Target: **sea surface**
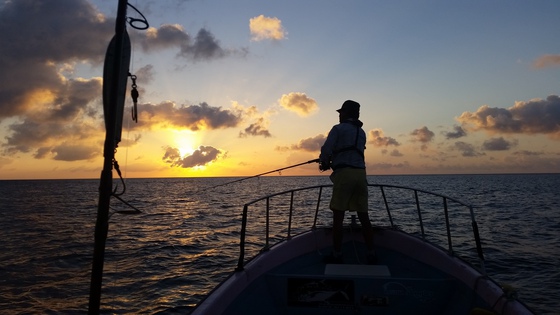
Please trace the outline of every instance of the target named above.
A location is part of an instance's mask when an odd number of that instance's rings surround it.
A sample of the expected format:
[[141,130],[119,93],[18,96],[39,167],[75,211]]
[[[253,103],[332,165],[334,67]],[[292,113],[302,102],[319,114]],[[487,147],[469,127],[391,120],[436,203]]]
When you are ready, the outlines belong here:
[[[101,306],[103,314],[187,314],[215,286],[234,270],[238,255],[238,243],[242,205],[255,197],[307,185],[331,184],[327,176],[306,177],[273,176],[261,177],[215,187],[237,178],[126,179],[126,190],[121,198],[140,210],[141,214],[122,214],[117,212],[131,209],[113,197],[106,249]],[[92,263],[99,180],[0,180],[0,314],[83,314],[87,312]],[[491,277],[501,283],[506,283],[516,288],[519,298],[537,314],[560,314],[560,174],[501,175],[368,176],[369,183],[408,186],[436,192],[474,205],[486,257],[486,269]],[[122,192],[123,185],[115,180],[117,192]],[[370,213],[381,211],[373,202]]]

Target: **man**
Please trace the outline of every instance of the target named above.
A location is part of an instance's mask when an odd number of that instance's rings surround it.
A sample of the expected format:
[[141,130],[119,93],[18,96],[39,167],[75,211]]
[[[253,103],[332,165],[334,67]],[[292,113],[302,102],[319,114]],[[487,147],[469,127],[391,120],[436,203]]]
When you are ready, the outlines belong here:
[[333,171],[330,177],[333,184],[333,191],[330,203],[330,208],[333,212],[333,254],[328,260],[335,263],[342,263],[342,256],[343,223],[346,211],[356,211],[362,227],[364,239],[368,251],[367,255],[368,263],[376,263],[376,257],[373,245],[373,231],[368,212],[368,191],[366,175],[364,154],[366,139],[365,131],[361,128],[363,124],[359,119],[360,104],[351,100],[346,100],[338,111],[340,123],[331,129],[324,144],[321,148],[319,169],[325,171],[332,167]]

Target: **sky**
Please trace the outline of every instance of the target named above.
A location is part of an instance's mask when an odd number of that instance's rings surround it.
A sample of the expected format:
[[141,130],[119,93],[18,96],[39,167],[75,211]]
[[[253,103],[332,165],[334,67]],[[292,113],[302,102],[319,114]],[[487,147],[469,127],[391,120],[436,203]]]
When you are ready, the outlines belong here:
[[[316,159],[329,130],[339,121],[337,110],[346,99],[361,103],[360,119],[367,135],[366,168],[369,175],[433,174],[560,173],[560,31],[560,0],[494,1],[405,0],[401,1],[349,0],[220,1],[216,0],[129,0],[146,18],[150,28],[142,31],[126,26],[132,42],[130,73],[135,75],[139,93],[137,123],[131,120],[130,78],[125,105],[122,134],[115,157],[125,178],[249,176]],[[115,29],[117,0],[3,0],[0,9],[0,179],[58,179],[99,178],[103,164],[104,128],[102,94],[104,56]],[[272,175],[321,175],[315,162]],[[140,15],[129,6],[128,19],[141,19]]]

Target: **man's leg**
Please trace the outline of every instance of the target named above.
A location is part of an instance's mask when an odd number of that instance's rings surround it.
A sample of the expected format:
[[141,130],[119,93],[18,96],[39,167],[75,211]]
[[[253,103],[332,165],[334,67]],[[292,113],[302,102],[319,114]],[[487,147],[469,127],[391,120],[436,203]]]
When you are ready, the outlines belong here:
[[342,249],[343,231],[343,220],[344,222],[345,211],[333,210],[333,245],[335,253],[341,253]]
[[368,250],[369,251],[373,251],[374,248],[373,243],[373,229],[370,221],[369,218],[368,212],[357,212],[362,228],[363,235],[366,246]]
[[362,226],[363,237],[366,244],[367,250],[367,264],[377,264],[378,262],[377,256],[373,244],[373,229],[369,217],[368,212],[358,212],[358,216]]

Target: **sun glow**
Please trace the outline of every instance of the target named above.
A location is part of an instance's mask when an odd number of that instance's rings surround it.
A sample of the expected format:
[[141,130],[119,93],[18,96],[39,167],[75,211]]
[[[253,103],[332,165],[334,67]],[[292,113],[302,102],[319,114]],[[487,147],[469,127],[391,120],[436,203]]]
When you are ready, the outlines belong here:
[[188,130],[179,130],[174,132],[174,142],[176,147],[179,151],[182,158],[186,156],[192,155],[198,146],[198,141],[196,133],[192,131]]

